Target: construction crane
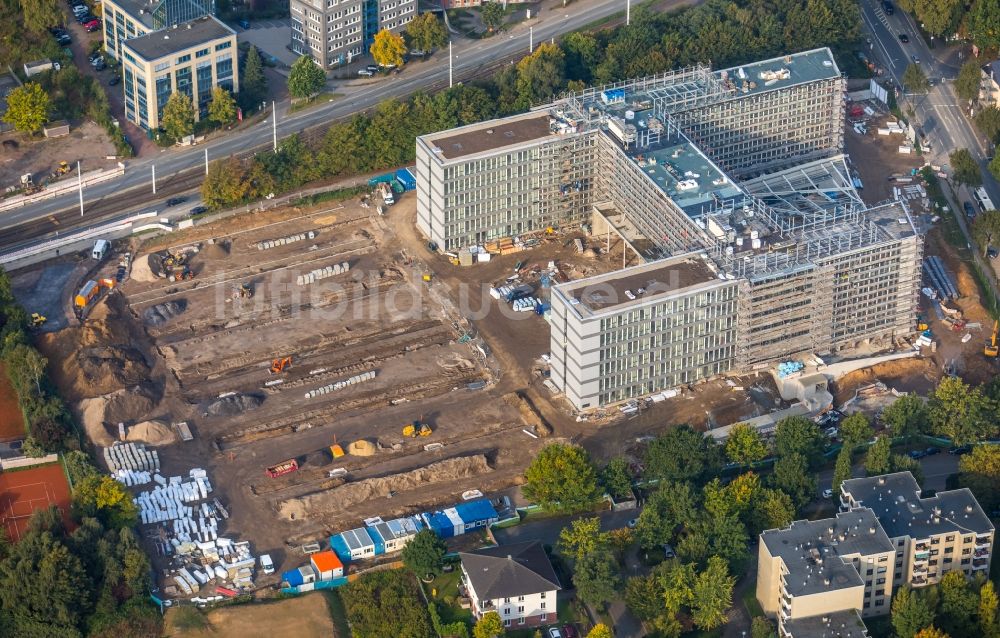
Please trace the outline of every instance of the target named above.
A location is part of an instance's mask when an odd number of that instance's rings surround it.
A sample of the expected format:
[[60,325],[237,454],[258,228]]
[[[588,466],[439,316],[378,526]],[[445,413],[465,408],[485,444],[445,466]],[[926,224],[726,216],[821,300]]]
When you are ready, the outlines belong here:
[[996,358],[1000,349],[998,346],[998,329],[1000,329],[1000,320],[996,320],[994,323],[993,329],[990,340],[986,344],[984,348],[984,355],[991,358]]
[[412,438],[428,436],[432,434],[432,430],[429,425],[418,420],[404,426],[402,433],[403,436]]
[[292,365],[292,356],[287,356],[282,358],[274,359],[271,364],[269,371],[272,374],[278,374],[284,371]]

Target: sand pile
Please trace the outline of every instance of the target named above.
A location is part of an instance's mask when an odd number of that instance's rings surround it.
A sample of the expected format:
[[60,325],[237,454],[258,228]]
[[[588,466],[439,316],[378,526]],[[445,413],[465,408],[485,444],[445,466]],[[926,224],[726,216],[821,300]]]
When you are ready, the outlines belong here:
[[160,398],[161,393],[156,390],[151,384],[144,384],[110,393],[104,397],[106,401],[104,419],[108,424],[115,425],[119,422],[133,422],[142,419],[153,409]]
[[443,460],[408,472],[347,483],[339,487],[309,494],[299,498],[286,499],[280,503],[279,510],[281,516],[289,520],[301,520],[314,515],[320,516],[374,499],[387,497],[392,490],[398,492],[416,489],[436,483],[479,476],[492,471],[484,454],[479,454]]
[[109,432],[104,424],[104,415],[107,401],[103,396],[81,400],[77,407],[79,414],[79,418],[83,425],[87,436],[93,444],[103,447],[109,447],[115,439]]
[[160,267],[160,259],[155,253],[146,255],[140,257],[133,262],[130,277],[138,281],[147,283],[157,281],[159,277]]
[[360,439],[351,443],[347,447],[347,453],[351,455],[363,457],[372,456],[377,452],[377,446],[370,441],[364,439]]
[[199,253],[204,259],[223,259],[228,258],[230,251],[230,245],[228,241],[223,240],[215,243],[210,241]]
[[126,441],[145,443],[154,446],[169,445],[177,442],[179,438],[173,429],[164,422],[155,420],[141,422],[127,429]]
[[233,394],[215,400],[209,403],[205,408],[204,412],[206,416],[234,416],[242,413],[246,411],[258,408],[263,402],[264,398],[261,396],[249,394]]
[[148,325],[155,327],[162,326],[184,312],[188,303],[184,299],[180,299],[162,303],[149,307],[142,313],[143,321]]

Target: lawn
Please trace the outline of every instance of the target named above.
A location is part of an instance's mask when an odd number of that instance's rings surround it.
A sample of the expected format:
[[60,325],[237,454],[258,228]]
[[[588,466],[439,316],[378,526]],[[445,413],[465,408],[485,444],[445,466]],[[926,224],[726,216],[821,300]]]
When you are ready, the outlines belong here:
[[471,610],[462,608],[459,603],[459,585],[461,577],[460,569],[457,565],[453,572],[440,574],[430,584],[420,583],[428,597],[438,603],[438,609],[443,623],[447,624],[458,621],[462,621],[470,624],[474,621]]
[[291,105],[289,111],[293,113],[302,110],[313,107],[326,102],[331,102],[337,98],[342,97],[342,94],[327,92],[322,92],[307,99],[294,101]]

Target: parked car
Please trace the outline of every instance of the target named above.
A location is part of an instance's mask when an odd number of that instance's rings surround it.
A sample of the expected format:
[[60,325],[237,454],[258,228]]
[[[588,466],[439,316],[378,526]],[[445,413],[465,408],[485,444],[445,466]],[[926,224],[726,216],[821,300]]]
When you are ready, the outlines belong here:
[[246,30],[250,29],[250,22],[246,19],[242,19],[238,21],[238,26],[243,29]]
[[362,69],[357,72],[358,76],[365,77],[371,77],[374,75],[373,72],[366,69]]
[[548,635],[547,633],[548,638],[563,638],[559,628],[557,627],[553,627],[548,630]]
[[913,63],[918,65],[921,63],[920,60],[917,55],[914,54],[910,56]]
[[77,17],[77,22],[82,25],[97,19],[96,16],[88,12]]
[[887,0],[884,0],[882,3],[883,12],[887,15],[894,15],[894,7],[892,3]]
[[84,25],[86,32],[91,33],[97,31],[101,28],[100,21],[94,20]]
[[967,217],[972,218],[975,216],[975,210],[971,202],[965,200],[962,205],[965,213]]
[[909,43],[909,39],[908,35],[904,33],[900,33],[898,37],[900,42],[903,43]]
[[259,556],[262,569],[265,574],[273,574],[275,570],[273,562],[269,554],[263,554]]
[[638,520],[639,519],[630,519],[626,524],[629,529],[633,529],[637,526]]
[[72,40],[70,36],[66,33],[56,36],[56,40],[59,45],[64,46],[71,44]]
[[833,490],[831,489],[824,489],[822,493],[823,498],[827,498],[828,499],[833,497]]
[[120,83],[120,77],[116,75],[115,75],[109,80],[108,85],[110,86],[114,86]]
[[187,201],[187,197],[181,196],[177,197],[169,198],[165,203],[165,207],[169,207],[177,205]]
[[989,246],[987,250],[987,255],[989,259],[994,259],[1000,256],[1000,251],[995,247]]
[[379,67],[375,65],[367,65],[365,69],[373,73],[377,72],[379,69]]
[[940,448],[934,447],[928,447],[925,451],[925,455],[927,456],[931,456],[936,455],[940,453]]
[[208,211],[208,208],[205,206],[197,206],[192,208],[189,212],[192,215],[197,215],[202,214]]
[[671,545],[664,543],[662,547],[664,551],[665,558],[669,559],[677,557],[676,556],[675,552]]
[[918,459],[922,458],[926,456],[926,452],[923,450],[914,450],[909,452],[909,456],[913,459]]

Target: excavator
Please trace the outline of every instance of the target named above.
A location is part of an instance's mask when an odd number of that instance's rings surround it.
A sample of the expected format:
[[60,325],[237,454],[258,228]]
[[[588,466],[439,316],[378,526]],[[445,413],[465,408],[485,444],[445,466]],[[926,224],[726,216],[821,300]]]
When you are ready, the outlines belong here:
[[29,324],[30,330],[39,330],[47,321],[47,317],[36,312],[31,314]]
[[1000,319],[994,322],[993,330],[990,339],[986,344],[984,348],[984,356],[992,358],[996,358],[1000,352],[1000,348],[998,348],[998,329],[1000,329]]
[[432,430],[429,425],[418,420],[414,420],[411,424],[407,424],[402,431],[403,436],[412,438],[428,436],[432,434]]
[[287,356],[282,358],[274,359],[271,364],[269,371],[272,374],[279,374],[284,371],[292,365],[292,356]]
[[254,295],[254,287],[249,283],[243,283],[234,288],[233,299],[251,299]]

